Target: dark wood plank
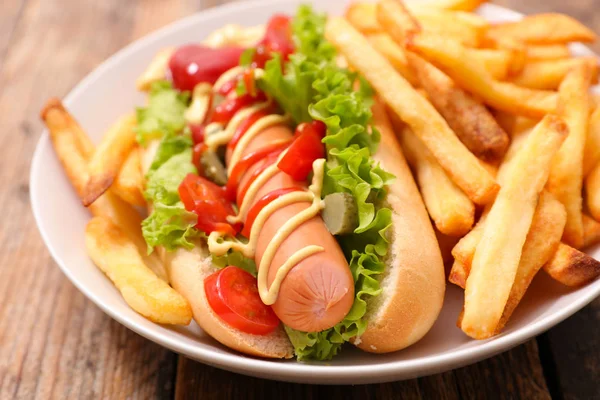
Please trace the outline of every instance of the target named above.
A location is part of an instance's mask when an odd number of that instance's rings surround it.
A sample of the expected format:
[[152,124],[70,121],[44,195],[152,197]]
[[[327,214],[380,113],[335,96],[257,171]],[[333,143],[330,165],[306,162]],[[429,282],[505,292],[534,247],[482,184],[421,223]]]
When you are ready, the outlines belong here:
[[483,399],[496,398],[500,394],[503,398],[550,399],[538,357],[536,341],[532,340],[526,344],[493,358],[467,367],[437,375],[404,381],[380,384],[349,386],[321,386],[274,382],[238,375],[201,364],[181,356],[179,360],[176,385],[176,399],[200,398],[205,399],[235,399],[243,397],[250,399],[274,398],[303,399],[323,398],[332,399],[376,399],[380,398],[423,399]]
[[[173,396],[176,355],[142,338],[110,319],[71,285],[51,259],[37,231],[29,206],[28,168],[33,150],[42,128],[38,118],[38,112],[46,98],[52,95],[60,96],[107,57],[134,38],[190,12],[187,3],[179,0],[170,2],[178,6],[173,13],[155,13],[153,19],[139,13],[151,2],[110,0],[103,1],[12,0],[0,2],[0,113],[0,207],[4,216],[0,228],[0,399],[25,398],[169,398]],[[167,1],[159,3],[168,9]]]

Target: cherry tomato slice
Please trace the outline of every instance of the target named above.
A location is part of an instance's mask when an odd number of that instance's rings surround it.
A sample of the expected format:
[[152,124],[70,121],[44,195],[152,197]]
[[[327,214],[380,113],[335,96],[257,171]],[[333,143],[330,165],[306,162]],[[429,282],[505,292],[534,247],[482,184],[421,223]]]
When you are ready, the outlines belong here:
[[247,107],[254,103],[267,100],[264,92],[260,92],[254,97],[248,94],[245,94],[241,96],[230,97],[226,99],[215,108],[211,117],[210,122],[226,124],[231,120],[238,111],[245,107]]
[[300,133],[297,135],[286,153],[278,163],[278,167],[283,171],[290,175],[295,181],[302,181],[307,179],[308,175],[312,169],[313,162],[317,159],[325,157],[325,148],[321,141],[322,137],[320,133],[319,124],[311,125],[313,123],[302,126]]
[[195,174],[188,174],[181,183],[178,189],[179,194],[186,210],[197,214],[198,218],[196,227],[207,233],[217,231],[235,236],[242,226],[236,224],[234,227],[227,222],[227,217],[235,214],[232,204],[225,199],[221,187]]
[[238,198],[238,204],[242,204],[245,196],[249,188],[252,184],[265,169],[272,165],[276,162],[279,155],[283,150],[282,148],[273,152],[263,159],[263,163],[258,167],[254,170],[252,174],[244,186],[240,191]]
[[259,335],[267,335],[279,326],[279,320],[271,308],[263,303],[258,292],[257,281],[251,274],[235,266],[229,266],[205,278],[204,284],[205,290],[209,304],[215,313],[224,321],[231,326],[244,332]]
[[214,84],[221,75],[228,70],[238,65],[240,56],[244,50],[242,47],[226,47],[217,49],[195,44],[179,47],[169,60],[169,67],[173,82],[175,88],[181,91],[192,91],[198,83],[203,82]]
[[296,191],[300,191],[304,189],[297,187],[290,187],[288,188],[283,188],[272,191],[267,194],[260,199],[252,206],[248,212],[244,226],[243,231],[242,229],[241,234],[248,238],[249,238],[251,232],[252,226],[256,218],[261,211],[265,207],[273,201],[280,197],[284,195]]
[[277,143],[263,147],[258,150],[245,155],[233,168],[227,182],[225,189],[225,197],[230,201],[235,201],[237,191],[241,177],[250,167],[264,158],[275,152],[280,153],[283,149],[289,145],[290,141],[285,141],[287,142]]
[[194,145],[195,144],[203,143],[204,141],[205,130],[205,126],[201,124],[191,124],[189,125],[191,132]]

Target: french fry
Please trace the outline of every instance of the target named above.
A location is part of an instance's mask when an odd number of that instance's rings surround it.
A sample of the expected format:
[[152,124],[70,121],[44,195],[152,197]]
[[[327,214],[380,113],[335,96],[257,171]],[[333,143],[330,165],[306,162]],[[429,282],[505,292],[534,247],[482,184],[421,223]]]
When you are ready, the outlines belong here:
[[494,110],[493,114],[497,122],[502,128],[509,136],[513,137],[527,131],[529,131],[540,121],[538,120],[512,114],[502,111],[498,110]]
[[140,153],[138,148],[134,148],[128,155],[119,172],[112,186],[112,191],[118,196],[126,202],[134,206],[143,207],[147,204],[143,196],[143,176],[141,170],[141,166]]
[[600,242],[600,223],[591,217],[583,213],[584,245],[583,243],[583,249],[596,244]]
[[585,178],[600,160],[600,106],[596,106],[589,119],[586,141],[584,149],[583,164],[583,175]]
[[508,172],[510,179],[506,179],[487,216],[481,240],[477,246],[466,285],[464,313],[460,322],[461,329],[468,335],[478,340],[493,336],[496,332],[514,282],[526,237],[530,229],[535,209],[541,192],[548,178],[553,157],[560,147],[568,133],[566,125],[561,119],[553,115],[548,115],[536,127],[521,150],[515,157]]
[[563,44],[537,45],[530,44],[525,47],[527,59],[531,61],[550,60],[561,59],[570,57],[570,52],[568,46]]
[[523,246],[521,258],[510,293],[496,332],[499,333],[503,328],[520,302],[536,274],[555,253],[559,245],[566,221],[566,212],[564,206],[549,192],[543,191],[541,195],[533,217],[532,223]]
[[473,202],[451,181],[435,158],[426,147],[406,126],[401,132],[400,140],[407,159],[415,174],[423,199],[428,211],[438,230],[445,235],[460,237],[467,233],[473,225],[475,209]]
[[536,118],[555,111],[557,100],[556,92],[523,88],[511,83],[494,80],[483,66],[462,46],[454,41],[443,38],[421,33],[409,38],[407,42],[408,50],[414,51],[435,65],[441,68],[464,89],[481,98],[484,102],[493,107],[514,114]]
[[485,204],[493,199],[498,189],[493,177],[481,166],[475,156],[464,146],[429,102],[412,88],[378,52],[372,48],[366,39],[345,20],[341,18],[329,18],[326,27],[326,36],[359,72],[360,71],[371,84],[380,94],[389,106],[411,129],[428,148],[451,178],[465,193],[473,201],[478,204]]
[[174,48],[165,48],[157,53],[144,72],[140,75],[136,81],[136,88],[141,91],[149,91],[153,83],[165,79],[168,63],[175,50]]
[[554,60],[546,60],[527,63],[521,72],[510,80],[520,86],[535,89],[543,89],[552,90],[557,89],[564,78],[571,69],[581,63],[588,64],[590,69],[593,71],[592,81],[596,81],[598,72],[597,65],[598,63],[596,57],[591,56],[587,57],[569,58]]
[[376,14],[376,3],[358,2],[353,2],[347,8],[344,16],[357,30],[365,34],[381,33],[382,31],[377,21]]
[[479,60],[478,62],[482,64],[488,72],[490,76],[497,80],[503,80],[513,73],[513,70],[517,55],[515,51],[500,49],[467,49],[473,58]]
[[463,289],[466,287],[466,282],[470,268],[465,265],[460,261],[455,259],[453,263],[448,277],[448,281],[458,286]]
[[190,323],[192,315],[191,307],[185,299],[165,282],[158,278],[144,263],[134,243],[115,225],[108,218],[100,217],[94,217],[87,225],[85,235],[86,248],[92,260],[113,282],[131,308],[152,321],[163,324],[186,325]]
[[419,80],[420,86],[426,91],[431,102],[465,146],[476,156],[483,159],[500,159],[506,151],[509,143],[509,137],[498,124],[487,108],[455,84],[448,76],[431,64],[414,54],[407,53],[408,60]]
[[596,221],[600,221],[600,161],[590,172],[586,178],[585,182],[586,204],[589,211],[592,216]]
[[493,38],[498,37],[508,37],[528,43],[539,44],[565,44],[571,42],[592,42],[596,40],[596,34],[576,20],[564,14],[552,13],[546,13],[535,15],[527,16],[516,22],[509,22],[496,25],[491,27],[488,31],[488,35]]
[[103,137],[101,142],[92,156],[88,163],[88,167],[89,179],[84,189],[82,203],[87,207],[92,203],[111,186],[127,156],[135,144],[135,134],[134,127],[136,123],[136,119],[134,115],[128,115],[118,119]]
[[402,1],[392,0],[380,0],[376,6],[376,19],[383,28],[397,43],[402,44],[412,35],[422,31],[421,25],[413,15],[408,10]]
[[379,33],[366,36],[373,47],[387,59],[402,76],[414,86],[418,84],[418,81],[409,65],[404,49],[394,42],[394,40],[388,35],[384,33]]
[[454,259],[451,252],[453,247],[455,246],[459,239],[456,237],[449,236],[442,233],[438,230],[434,229],[438,243],[441,252],[444,265],[448,267],[451,266]]
[[460,11],[470,12],[475,10],[482,4],[486,2],[486,0],[430,0],[423,2],[415,2],[409,6],[417,8],[421,7],[434,8],[443,10]]
[[[502,50],[510,53],[511,57],[510,63],[507,67],[507,75],[510,76],[519,74],[521,72],[527,61],[526,45],[524,43],[508,37],[502,37],[493,39],[487,38],[485,45],[490,46],[497,51]],[[492,77],[498,80],[503,80],[503,78],[499,78],[491,74]]]
[[[81,199],[89,174],[87,168],[87,163],[94,151],[92,142],[79,125],[63,106],[59,99],[50,99],[41,112],[41,116],[48,128],[55,151],[69,179]],[[147,246],[140,229],[142,218],[136,210],[116,196],[109,190],[101,196],[88,208],[92,215],[107,217],[123,230],[136,245],[146,264],[163,280],[169,281],[164,267],[156,254],[147,255]],[[83,148],[87,154],[82,151]]]
[[555,280],[567,286],[574,287],[578,287],[586,284],[596,279],[600,274],[600,262],[584,253],[565,244],[561,243],[551,259],[544,265],[544,271],[548,273]]
[[589,102],[588,93],[591,76],[591,72],[588,66],[582,63],[573,68],[560,86],[559,95],[558,114],[563,117],[568,126],[569,134],[563,145],[557,154],[552,167],[546,188],[552,193],[565,205],[567,212],[567,222],[563,238],[563,242],[575,248],[581,248],[583,244],[582,205],[583,159],[584,149],[587,133],[589,110]]

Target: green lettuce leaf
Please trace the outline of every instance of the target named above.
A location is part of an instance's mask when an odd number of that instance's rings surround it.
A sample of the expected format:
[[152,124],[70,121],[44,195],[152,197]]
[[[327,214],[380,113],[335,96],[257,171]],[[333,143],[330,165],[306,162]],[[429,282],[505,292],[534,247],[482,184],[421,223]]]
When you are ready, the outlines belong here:
[[194,228],[197,222],[197,218],[196,214],[186,211],[181,200],[172,205],[161,203],[156,203],[151,214],[142,222],[142,232],[148,246],[148,253],[150,254],[156,246],[164,246],[168,251],[172,251],[179,247],[183,247],[187,249],[192,249],[194,245],[191,239],[200,236],[200,231]]
[[190,98],[189,93],[185,92],[181,93],[174,89],[169,81],[160,81],[152,84],[149,95],[147,107],[141,107],[136,109],[137,123],[136,131],[138,144],[146,145],[150,140],[160,138],[167,132],[175,133],[183,130],[185,123],[184,113]]
[[242,253],[238,251],[230,250],[227,254],[220,256],[212,255],[212,259],[213,263],[216,267],[223,268],[231,265],[236,266],[248,272],[256,277],[257,275],[257,270],[256,265],[253,259],[245,257]]
[[391,210],[379,205],[386,194],[386,188],[395,177],[381,168],[371,156],[376,150],[380,137],[379,133],[371,124],[372,89],[359,75],[337,65],[335,48],[324,38],[326,16],[314,13],[310,6],[301,6],[292,24],[296,53],[283,65],[279,56],[266,63],[264,76],[259,80],[259,86],[279,103],[283,110],[291,115],[297,123],[313,120],[323,121],[327,127],[327,134],[323,140],[327,149],[327,166],[324,181],[323,196],[337,192],[350,192],[357,202],[359,225],[353,234],[338,238],[348,260],[355,282],[355,300],[351,309],[343,321],[325,331],[313,333],[302,332],[285,327],[299,359],[328,360],[338,353],[345,342],[364,333],[367,326],[365,317],[368,299],[378,295],[382,292],[376,276],[384,271],[385,265],[383,261],[389,246],[386,233],[391,225]]

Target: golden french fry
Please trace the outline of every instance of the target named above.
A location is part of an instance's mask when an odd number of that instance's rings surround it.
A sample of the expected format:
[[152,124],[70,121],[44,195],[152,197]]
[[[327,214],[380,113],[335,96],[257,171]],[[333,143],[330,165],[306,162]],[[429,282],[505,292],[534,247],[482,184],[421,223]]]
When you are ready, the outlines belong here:
[[549,192],[543,191],[540,197],[527,237],[523,246],[522,254],[508,300],[497,328],[497,334],[501,331],[520,302],[536,274],[553,255],[557,251],[567,218],[564,206]]
[[482,64],[488,72],[490,76],[497,80],[503,80],[513,73],[514,64],[519,61],[515,57],[519,55],[514,51],[503,49],[466,49],[474,59],[478,59],[478,62]]
[[421,25],[413,15],[407,9],[403,2],[395,0],[380,0],[376,6],[376,19],[386,32],[398,43],[402,45],[411,35],[420,32],[422,29]]
[[466,283],[464,314],[460,322],[461,328],[467,335],[477,339],[483,339],[493,336],[497,329],[509,296],[518,268],[523,246],[530,228],[539,197],[547,180],[553,158],[567,135],[567,125],[558,117],[549,114],[536,127],[521,150],[512,162],[503,184],[486,218],[482,237],[475,251],[469,276]]
[[493,178],[479,163],[476,157],[464,146],[429,102],[412,88],[410,84],[396,72],[392,66],[370,45],[366,39],[345,20],[341,18],[329,18],[326,27],[326,36],[357,70],[361,72],[382,97],[393,111],[400,117],[425,144],[451,178],[475,203],[484,204],[492,200],[499,188]]
[[596,244],[600,242],[600,223],[591,217],[583,213],[584,242],[583,248],[585,248]]
[[135,144],[136,136],[134,129],[136,122],[136,117],[133,115],[128,115],[118,119],[103,137],[101,142],[92,156],[88,163],[88,167],[89,179],[84,190],[82,202],[86,207],[91,204],[111,186],[127,156]]
[[493,114],[496,120],[503,130],[512,137],[516,136],[524,132],[529,131],[540,121],[538,120],[512,114],[502,111],[498,110],[494,110]]
[[367,37],[369,41],[375,49],[385,57],[402,76],[414,86],[418,84],[418,81],[409,65],[404,49],[400,46],[386,33],[369,34]]
[[[41,112],[41,116],[48,128],[55,151],[69,179],[81,199],[89,177],[87,162],[94,152],[93,144],[89,138],[74,119],[57,99],[50,99]],[[125,232],[136,245],[146,264],[163,280],[169,281],[164,267],[156,254],[147,255],[147,245],[140,230],[142,218],[136,210],[116,196],[109,190],[101,196],[88,208],[93,215],[106,217],[110,219]],[[82,148],[86,151],[87,155],[83,153]]]
[[134,148],[128,155],[119,172],[112,186],[112,191],[118,196],[126,202],[135,206],[142,207],[146,205],[146,202],[143,195],[143,175],[141,171],[141,167],[140,152],[138,148]]
[[511,81],[520,86],[535,89],[545,89],[552,90],[557,89],[569,71],[575,66],[581,63],[588,64],[593,74],[592,81],[596,81],[598,72],[597,64],[598,64],[596,57],[591,56],[587,57],[569,58],[553,60],[545,60],[527,63],[519,74],[513,77]]
[[600,161],[590,172],[586,177],[585,182],[586,204],[589,211],[592,216],[596,221],[600,221]]
[[536,61],[544,60],[561,59],[570,57],[570,52],[568,46],[564,44],[536,45],[530,44],[525,47],[526,53],[527,60]]
[[473,225],[475,209],[473,202],[451,181],[437,161],[424,144],[409,130],[406,126],[400,133],[400,140],[407,159],[414,172],[426,207],[437,229],[445,235],[460,237],[467,233]]
[[140,75],[136,81],[136,88],[141,91],[148,91],[152,85],[152,83],[166,79],[166,73],[169,61],[175,50],[174,48],[165,48],[157,53],[144,72]]
[[448,277],[448,281],[464,289],[466,285],[466,281],[468,276],[467,274],[470,267],[465,266],[461,261],[455,259],[453,263]]
[[596,279],[600,274],[600,262],[584,253],[565,244],[561,243],[551,259],[544,265],[544,271],[548,273],[555,280],[567,286],[576,287],[584,285]]
[[490,106],[511,113],[536,118],[555,111],[557,99],[556,93],[551,91],[545,91],[523,88],[511,83],[498,81],[492,78],[486,69],[462,46],[455,41],[422,33],[409,38],[407,42],[407,48],[418,53],[424,58],[441,68],[462,87],[480,98]]
[[424,2],[415,2],[409,5],[418,9],[420,7],[434,8],[443,10],[460,11],[467,11],[465,12],[473,11],[479,7],[482,4],[486,2],[486,0],[428,0]]
[[509,143],[509,137],[502,129],[485,106],[459,87],[446,75],[434,66],[413,53],[407,53],[408,60],[419,80],[420,86],[426,91],[431,102],[465,146],[476,156],[485,159],[500,159],[506,151]]
[[589,119],[586,141],[584,149],[583,164],[583,175],[585,178],[600,160],[600,106],[596,106]]
[[567,222],[563,238],[563,242],[575,248],[581,248],[583,244],[582,205],[583,159],[584,149],[587,133],[589,110],[589,102],[588,93],[591,76],[591,72],[588,66],[584,64],[579,64],[571,70],[561,85],[559,91],[558,113],[566,121],[569,131],[568,137],[557,154],[552,167],[546,188],[552,193],[565,205],[567,212]]
[[365,34],[378,33],[382,32],[376,17],[376,3],[357,2],[353,2],[347,8],[344,16],[356,29]]
[[[438,10],[432,8],[411,10],[415,17],[423,27],[424,31],[450,38],[459,42],[465,46],[474,48],[479,47],[489,26],[488,22],[483,18],[473,14],[462,12]],[[395,2],[398,0],[382,0],[380,4]]]
[[564,44],[575,41],[584,42],[592,42],[596,40],[596,34],[576,20],[564,14],[552,13],[545,13],[536,15],[526,16],[521,21],[502,23],[491,27],[488,31],[488,35],[493,38],[498,37],[508,37],[528,43],[539,44]]
[[[520,73],[527,61],[526,44],[508,37],[502,37],[493,39],[487,38],[485,44],[491,47],[497,51],[501,50],[509,53],[511,57],[510,62],[507,67],[507,74],[503,77],[497,77],[492,74],[490,75],[497,80],[502,80],[508,76],[516,75]],[[488,71],[490,71],[488,66]]]
[[134,243],[115,225],[108,218],[100,217],[94,217],[87,225],[85,235],[86,246],[91,259],[112,281],[132,309],[154,322],[165,324],[186,325],[190,323],[192,316],[191,307],[185,299],[165,282],[158,278],[144,263]]

